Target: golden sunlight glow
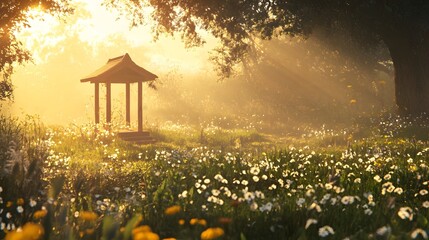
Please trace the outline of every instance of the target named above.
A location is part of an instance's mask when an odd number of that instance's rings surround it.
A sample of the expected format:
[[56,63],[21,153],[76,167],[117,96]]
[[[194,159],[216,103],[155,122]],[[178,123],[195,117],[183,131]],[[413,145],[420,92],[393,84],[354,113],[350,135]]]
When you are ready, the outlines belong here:
[[[201,60],[196,58],[194,62],[180,60],[176,61],[175,56],[183,57],[183,52],[193,52],[196,50],[185,50],[180,39],[162,38],[155,43],[152,37],[151,31],[152,25],[149,21],[145,25],[131,28],[130,22],[124,18],[118,18],[119,14],[115,9],[107,9],[102,6],[102,0],[74,0],[75,13],[62,19],[55,17],[43,12],[41,7],[32,8],[27,12],[29,26],[23,28],[16,34],[21,40],[27,48],[32,50],[35,62],[45,62],[52,53],[50,50],[58,45],[66,46],[67,39],[77,36],[79,40],[88,45],[92,48],[93,53],[97,54],[101,45],[116,45],[118,49],[123,48],[123,43],[132,48],[146,46],[157,49],[152,59],[157,64],[162,64],[178,66],[183,66],[189,71],[195,72],[201,65]],[[118,41],[122,43],[118,45]]]
[[35,50],[33,56],[35,61],[38,62],[44,58],[38,50],[43,49],[49,46],[53,46],[65,38],[61,35],[56,36],[51,34],[52,30],[60,25],[60,22],[54,17],[48,14],[43,12],[43,9],[39,8],[32,8],[27,12],[28,18],[28,27],[25,27],[17,34],[27,49]]
[[[75,8],[75,13],[61,18],[44,13],[42,8],[33,8],[27,12],[29,27],[21,27],[20,31],[15,33],[17,37],[32,54],[34,62],[23,66],[17,66],[13,79],[15,87],[15,100],[12,111],[17,114],[23,112],[43,116],[43,120],[50,123],[61,123],[73,121],[85,121],[92,116],[93,93],[92,88],[80,84],[79,79],[103,65],[108,59],[128,52],[135,62],[152,71],[162,78],[171,74],[182,75],[189,81],[190,77],[202,74],[207,75],[212,68],[208,60],[208,52],[216,42],[209,39],[209,43],[203,48],[185,49],[183,44],[179,38],[169,37],[162,37],[156,42],[152,41],[151,26],[150,22],[142,26],[131,28],[130,22],[124,18],[118,18],[119,14],[111,9],[107,9],[101,5],[102,0],[73,0],[72,4]],[[209,74],[215,83],[216,74]],[[119,91],[117,96],[124,93]],[[47,102],[51,103],[46,107]]]

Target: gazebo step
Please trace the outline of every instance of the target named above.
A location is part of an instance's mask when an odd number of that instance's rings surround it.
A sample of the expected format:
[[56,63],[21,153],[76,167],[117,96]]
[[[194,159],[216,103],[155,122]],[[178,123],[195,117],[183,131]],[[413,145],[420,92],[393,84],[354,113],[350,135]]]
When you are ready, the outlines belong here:
[[147,131],[137,132],[133,132],[129,131],[127,132],[118,132],[118,136],[122,138],[131,138],[135,137],[150,136],[150,133]]
[[151,137],[149,132],[119,132],[118,135],[122,140],[135,143],[138,144],[150,144],[156,142],[156,141],[152,136]]

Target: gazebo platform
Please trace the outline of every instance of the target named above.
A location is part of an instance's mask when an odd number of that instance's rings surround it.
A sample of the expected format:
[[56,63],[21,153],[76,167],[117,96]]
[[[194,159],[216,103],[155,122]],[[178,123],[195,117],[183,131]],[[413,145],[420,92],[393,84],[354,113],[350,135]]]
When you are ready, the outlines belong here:
[[118,135],[122,140],[138,144],[150,144],[156,142],[156,141],[150,134],[150,132],[146,131],[136,132],[130,131],[126,131],[128,132],[119,132],[117,133]]

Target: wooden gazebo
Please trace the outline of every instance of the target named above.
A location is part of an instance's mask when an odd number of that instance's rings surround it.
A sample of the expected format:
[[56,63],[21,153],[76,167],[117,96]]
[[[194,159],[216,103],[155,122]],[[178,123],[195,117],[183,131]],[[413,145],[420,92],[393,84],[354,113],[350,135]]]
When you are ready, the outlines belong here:
[[100,117],[99,88],[100,84],[106,84],[106,123],[111,123],[111,84],[125,84],[126,94],[126,122],[129,127],[130,123],[130,87],[131,83],[138,83],[138,99],[137,103],[138,115],[138,132],[125,132],[119,133],[119,136],[125,140],[143,143],[149,141],[150,139],[149,133],[143,131],[143,109],[142,105],[143,97],[143,88],[142,86],[143,82],[153,81],[159,77],[134,63],[127,53],[125,55],[110,59],[106,64],[80,81],[94,83],[95,87],[95,122],[100,123]]

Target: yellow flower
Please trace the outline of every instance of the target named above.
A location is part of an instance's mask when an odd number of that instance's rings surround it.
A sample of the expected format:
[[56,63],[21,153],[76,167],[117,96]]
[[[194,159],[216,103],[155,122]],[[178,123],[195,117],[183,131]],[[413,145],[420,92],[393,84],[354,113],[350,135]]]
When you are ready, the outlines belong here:
[[410,172],[414,172],[418,170],[417,166],[414,164],[410,164],[412,165],[409,165],[408,169]]
[[190,224],[193,225],[197,225],[197,224],[202,226],[206,226],[207,225],[207,221],[204,219],[203,219],[194,218],[190,220]]
[[185,220],[183,219],[181,219],[178,221],[179,225],[184,225],[185,224]]
[[13,202],[11,201],[9,201],[6,203],[6,207],[11,207],[13,204]]
[[355,99],[351,99],[350,102],[350,104],[356,104],[357,102],[357,100]]
[[45,217],[47,214],[47,210],[38,210],[40,211],[36,211],[33,215],[34,220],[35,219],[39,219]]
[[190,224],[193,225],[197,225],[197,224],[202,226],[206,226],[207,225],[207,221],[204,219],[203,219],[194,218],[190,220]]
[[159,236],[155,233],[151,232],[141,232],[137,233],[137,234],[133,236],[133,240],[159,240]]
[[133,229],[132,233],[133,237],[133,240],[159,240],[159,236],[155,233],[152,232],[150,227],[146,225],[144,225]]
[[209,228],[201,233],[201,239],[204,240],[209,240],[218,238],[224,235],[224,230],[221,228],[215,227],[217,228]]
[[138,233],[142,233],[151,232],[151,228],[149,226],[145,225],[141,226],[140,226],[132,230],[132,234],[135,235]]
[[39,239],[43,236],[44,232],[44,228],[39,224],[28,222],[23,226],[22,230],[27,238],[28,239]]
[[193,225],[197,224],[198,220],[197,218],[193,218],[190,220],[190,224]]
[[5,240],[24,240],[24,234],[21,230],[21,232],[11,231],[13,232],[8,232],[5,238]]
[[176,238],[163,238],[163,240],[176,240]]
[[95,221],[98,217],[98,215],[96,213],[88,211],[82,211],[81,213],[80,211],[79,218],[80,218],[84,220],[91,221]]
[[166,215],[174,215],[180,212],[181,211],[181,207],[177,205],[173,205],[175,206],[172,206],[166,209],[165,212]]
[[198,224],[202,226],[206,226],[207,225],[207,221],[204,219],[199,219],[198,222]]
[[28,222],[23,226],[22,231],[18,232],[14,231],[8,233],[6,236],[5,240],[37,240],[41,239],[44,233],[44,230],[42,226],[38,224],[30,222]]
[[19,198],[17,201],[17,205],[21,205],[21,207],[24,203],[24,199],[23,198]]

